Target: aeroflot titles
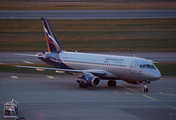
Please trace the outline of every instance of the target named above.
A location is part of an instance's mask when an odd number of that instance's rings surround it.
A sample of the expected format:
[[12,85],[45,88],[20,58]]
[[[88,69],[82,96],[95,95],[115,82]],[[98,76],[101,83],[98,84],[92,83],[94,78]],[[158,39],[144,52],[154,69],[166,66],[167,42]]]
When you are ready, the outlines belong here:
[[112,61],[116,61],[123,62],[124,59],[120,59],[112,58],[107,58],[104,60]]

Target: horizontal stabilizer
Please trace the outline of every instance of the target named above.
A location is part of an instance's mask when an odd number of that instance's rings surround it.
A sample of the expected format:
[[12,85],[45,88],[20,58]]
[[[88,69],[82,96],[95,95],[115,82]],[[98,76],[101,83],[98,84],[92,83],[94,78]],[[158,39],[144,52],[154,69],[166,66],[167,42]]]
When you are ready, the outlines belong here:
[[45,55],[40,56],[36,55],[26,54],[16,54],[16,55],[29,56],[33,57],[37,57],[40,58],[38,57],[43,58],[49,58]]

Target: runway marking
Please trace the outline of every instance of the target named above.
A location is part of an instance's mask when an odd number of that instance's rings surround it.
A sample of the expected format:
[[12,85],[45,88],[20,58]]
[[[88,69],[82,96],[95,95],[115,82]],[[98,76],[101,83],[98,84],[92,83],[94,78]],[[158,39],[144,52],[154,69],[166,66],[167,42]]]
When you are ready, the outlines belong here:
[[159,102],[159,101],[146,95],[145,94],[141,94],[144,96],[154,101]]
[[47,78],[52,79],[56,79],[52,76],[47,76]]
[[129,90],[136,93],[135,91],[129,88],[124,86],[117,83],[116,84]]
[[34,64],[32,62],[26,61],[22,61],[25,63],[30,64]]
[[19,78],[16,76],[11,76],[11,78],[15,79]]
[[[142,93],[143,96],[152,100],[166,106],[171,108],[175,110],[176,110],[176,108],[172,106],[166,104],[155,99],[147,95],[143,94]],[[117,85],[118,85],[127,89],[133,92],[137,93],[139,93],[129,88],[124,86],[117,83]],[[161,91],[160,94],[163,94]]]
[[[125,94],[123,93],[128,94],[143,94],[143,92],[137,91],[133,92],[129,92],[125,91],[124,93],[116,91],[112,92],[115,94]],[[171,96],[176,96],[176,94],[167,94],[160,92],[154,91],[153,90],[151,94],[150,92],[146,94],[150,95],[148,94],[152,95],[156,95],[157,94]]]
[[152,100],[164,105],[171,108],[176,110],[176,108],[166,104],[155,99],[144,94],[141,94],[144,96]]

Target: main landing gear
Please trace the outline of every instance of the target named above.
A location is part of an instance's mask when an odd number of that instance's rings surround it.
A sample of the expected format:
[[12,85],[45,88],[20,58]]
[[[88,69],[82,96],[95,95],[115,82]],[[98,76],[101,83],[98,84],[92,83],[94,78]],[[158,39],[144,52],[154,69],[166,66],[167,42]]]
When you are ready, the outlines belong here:
[[146,82],[142,82],[144,85],[143,92],[148,92],[148,88],[147,87]]
[[79,87],[82,88],[87,88],[87,86],[83,85],[80,83],[79,82]]
[[116,86],[116,81],[114,80],[109,80],[107,83],[107,84],[109,87],[113,87]]

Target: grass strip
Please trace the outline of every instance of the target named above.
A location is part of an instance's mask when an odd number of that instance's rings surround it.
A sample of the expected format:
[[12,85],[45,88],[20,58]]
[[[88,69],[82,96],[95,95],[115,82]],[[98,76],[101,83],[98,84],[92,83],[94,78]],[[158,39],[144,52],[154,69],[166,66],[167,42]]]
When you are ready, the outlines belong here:
[[[15,67],[15,65],[11,64],[1,64],[0,67],[0,72],[13,73],[22,73],[35,74],[39,74],[54,75],[64,75],[62,74],[63,73],[59,74],[52,70],[38,71],[35,69],[23,68]],[[52,67],[46,64],[31,64],[30,66],[42,67]],[[28,64],[17,64],[20,65],[25,66],[29,66]]]
[[160,70],[161,74],[161,75],[166,76],[176,76],[176,63],[157,63],[155,64],[158,69]]
[[[15,73],[22,73],[37,74],[55,75],[62,75],[64,74],[59,74],[52,70],[38,71],[34,69],[25,68],[21,68],[15,67],[11,64],[1,64],[0,67],[0,72]],[[163,77],[164,76],[176,76],[176,63],[157,63],[155,64],[156,66],[160,71]],[[50,67],[49,65],[45,64],[31,64],[33,65],[29,65],[31,66],[46,67]],[[27,66],[27,64],[19,64],[22,65]]]
[[162,0],[153,0],[155,1],[149,0],[107,0],[96,0],[92,1],[88,0],[89,1],[81,0],[77,1],[77,0],[73,1],[75,0],[62,1],[64,0],[57,1],[55,0],[49,1],[51,0],[45,0],[41,2],[41,0],[37,0],[33,1],[29,0],[22,1],[18,0],[6,0],[4,1],[0,1],[0,9],[3,10],[145,10],[164,9],[176,9],[176,2],[173,0],[166,0],[168,1]]
[[[49,20],[50,24],[58,39],[63,49],[72,51],[76,50],[83,51],[95,50],[96,51],[106,50],[113,51],[176,51],[176,18],[166,18],[164,19],[98,19],[94,20],[94,19],[85,20],[81,19],[67,20]],[[0,22],[1,26],[0,27],[0,50],[3,51],[9,50],[10,51],[20,50],[23,51],[47,51],[47,49],[44,32],[43,31],[42,24],[40,20],[31,20],[5,19],[1,19]]]

